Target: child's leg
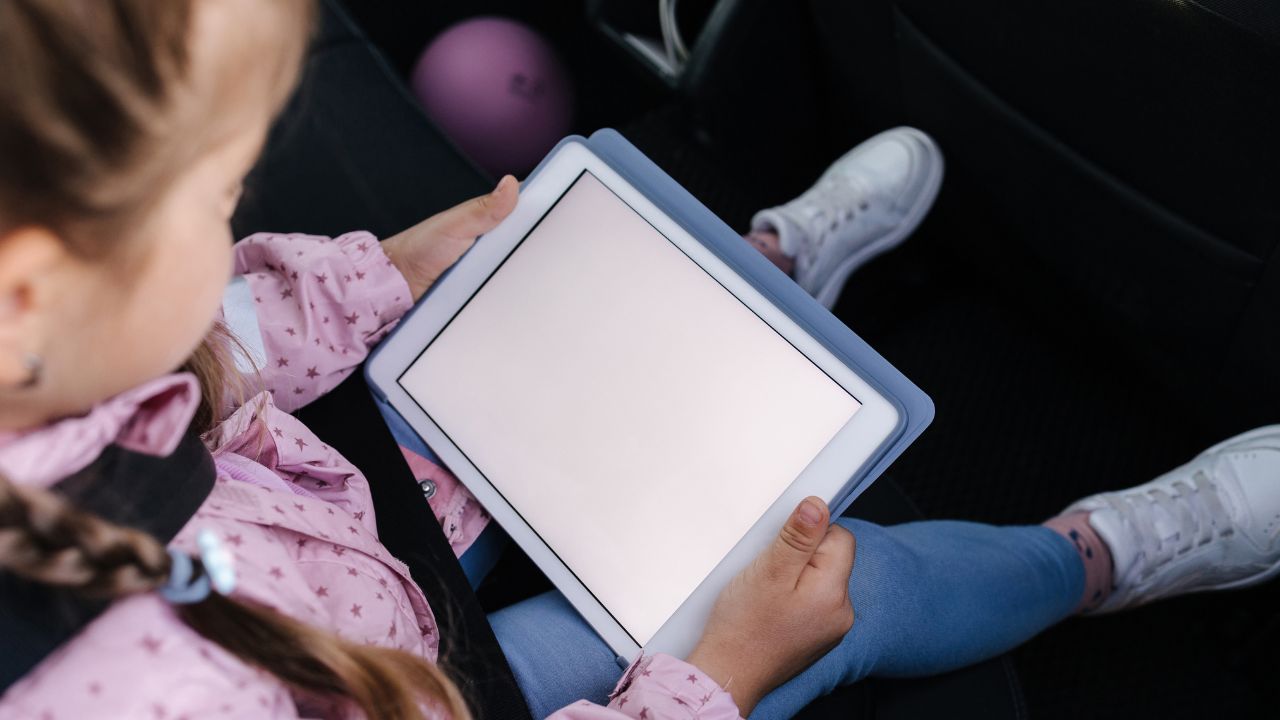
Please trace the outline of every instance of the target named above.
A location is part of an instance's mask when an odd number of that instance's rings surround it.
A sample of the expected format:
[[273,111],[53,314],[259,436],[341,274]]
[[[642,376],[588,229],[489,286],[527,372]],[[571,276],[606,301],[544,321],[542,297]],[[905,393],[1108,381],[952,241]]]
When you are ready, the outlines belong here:
[[747,239],[827,308],[832,308],[849,274],[874,257],[895,247],[911,234],[929,210],[938,191],[943,173],[942,155],[929,136],[914,128],[896,128],[867,140],[834,162],[809,190],[788,203],[755,213]]
[[[837,520],[856,535],[859,550],[849,585],[857,620],[841,645],[810,668],[766,697],[752,715],[761,718],[788,718],[821,694],[871,675],[898,676],[926,675],[954,669],[1005,652],[1070,614],[1081,600],[1085,573],[1075,547],[1061,535],[1045,527],[997,527],[961,522],[933,521],[886,527],[844,518]],[[602,704],[621,674],[611,651],[577,615],[559,593],[549,593],[490,615],[491,623],[534,714],[540,717],[582,697]]]
[[1251,586],[1280,575],[1280,424],[1251,430],[1210,448],[1186,464],[1139,486],[1082,499],[1043,526],[1000,528],[961,522],[922,522],[887,528],[841,518],[859,541],[850,590],[857,619],[840,647],[763,700],[753,715],[760,717],[788,717],[818,694],[869,675],[906,676],[938,673],[981,660],[1016,646],[1073,611],[1109,612],[1180,594]]
[[753,230],[742,237],[786,274],[791,275],[795,266],[794,258],[786,254],[782,251],[779,237],[776,232],[767,229]]
[[489,615],[490,623],[534,718],[545,718],[555,711],[583,698],[604,706],[623,672],[610,648],[578,614],[560,592],[553,590],[505,608]]
[[1081,601],[1085,572],[1075,547],[1059,533],[1041,526],[1001,527],[954,521],[929,521],[886,527],[843,517],[837,520],[857,537],[857,557],[849,585],[856,621],[840,645],[811,667],[764,698],[753,713],[752,718],[789,718],[818,696],[869,676],[901,677],[930,675],[955,669],[1004,653],[1071,614]]

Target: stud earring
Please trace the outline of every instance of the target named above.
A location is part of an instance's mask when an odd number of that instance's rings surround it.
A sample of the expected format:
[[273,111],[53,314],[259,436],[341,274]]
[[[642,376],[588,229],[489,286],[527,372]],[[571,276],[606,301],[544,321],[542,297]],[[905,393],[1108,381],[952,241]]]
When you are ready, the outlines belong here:
[[37,385],[41,381],[43,366],[43,362],[40,356],[33,353],[24,353],[23,362],[25,368],[28,372],[27,378],[18,385],[19,389],[28,389]]

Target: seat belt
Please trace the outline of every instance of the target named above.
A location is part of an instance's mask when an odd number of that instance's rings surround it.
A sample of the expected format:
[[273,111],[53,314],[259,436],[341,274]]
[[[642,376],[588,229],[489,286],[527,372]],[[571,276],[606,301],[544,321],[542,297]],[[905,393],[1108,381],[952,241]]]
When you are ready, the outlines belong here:
[[439,660],[463,694],[475,717],[481,720],[531,720],[530,712],[484,612],[452,549],[378,409],[361,372],[355,373],[331,392],[296,413],[311,429],[365,474],[371,489],[380,542],[410,568],[411,574],[428,599],[440,627]]
[[[140,529],[167,544],[186,524],[213,489],[216,473],[212,456],[197,435],[190,431],[167,458],[134,452],[112,445],[87,467],[54,485],[51,490],[67,498],[77,507],[119,525]],[[4,649],[0,656],[0,690],[1,694],[109,607],[111,601],[84,598],[72,590],[35,583],[0,570],[0,633]]]

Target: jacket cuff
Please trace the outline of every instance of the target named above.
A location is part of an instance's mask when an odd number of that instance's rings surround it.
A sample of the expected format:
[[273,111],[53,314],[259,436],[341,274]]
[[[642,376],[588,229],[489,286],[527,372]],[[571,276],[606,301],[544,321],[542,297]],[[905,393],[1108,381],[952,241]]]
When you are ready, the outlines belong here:
[[640,657],[628,668],[610,696],[609,707],[625,713],[638,720],[654,720],[671,717],[685,717],[700,720],[737,720],[740,716],[732,696],[698,668],[667,654],[659,653]]
[[383,251],[381,244],[371,233],[364,231],[354,231],[339,236],[333,240],[352,264],[351,276],[343,276],[343,280],[349,283],[354,279],[360,281],[365,294],[363,298],[370,306],[372,314],[381,321],[380,325],[386,329],[400,319],[413,305],[412,294],[407,281]]

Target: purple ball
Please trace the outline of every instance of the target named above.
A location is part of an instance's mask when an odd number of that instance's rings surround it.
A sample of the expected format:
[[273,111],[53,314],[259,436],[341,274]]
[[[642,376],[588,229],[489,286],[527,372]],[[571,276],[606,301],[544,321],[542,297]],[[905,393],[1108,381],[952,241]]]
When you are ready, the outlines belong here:
[[570,79],[550,45],[534,31],[517,21],[495,17],[483,17],[460,22],[445,30],[426,47],[413,72],[410,85],[429,116],[475,162],[493,174],[528,172],[570,129],[573,99]]

